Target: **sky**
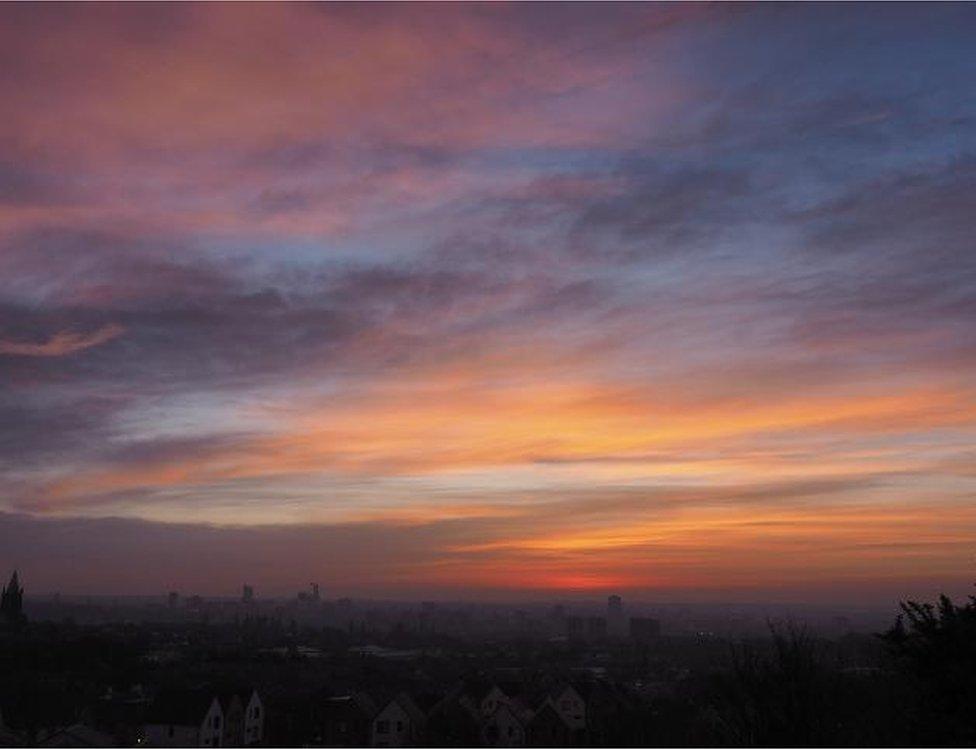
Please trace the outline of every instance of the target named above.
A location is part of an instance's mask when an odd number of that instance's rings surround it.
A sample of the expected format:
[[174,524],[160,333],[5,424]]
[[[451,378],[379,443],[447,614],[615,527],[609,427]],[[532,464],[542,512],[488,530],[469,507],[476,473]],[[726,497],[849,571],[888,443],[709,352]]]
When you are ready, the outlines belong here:
[[261,595],[294,591],[317,579],[327,594],[486,598],[624,593],[649,600],[872,601],[970,591],[976,571],[976,8],[967,4],[324,4],[86,4],[5,4],[0,20],[0,566],[19,568],[29,592],[232,594],[249,581]]

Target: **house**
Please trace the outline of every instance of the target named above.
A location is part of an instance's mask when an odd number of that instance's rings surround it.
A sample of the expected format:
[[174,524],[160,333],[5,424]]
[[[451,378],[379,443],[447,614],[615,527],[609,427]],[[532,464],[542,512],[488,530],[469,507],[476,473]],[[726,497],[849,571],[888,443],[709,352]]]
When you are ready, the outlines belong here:
[[260,744],[264,736],[264,708],[257,691],[249,687],[240,687],[221,691],[218,695],[224,714],[224,727],[222,739],[222,745],[226,747],[246,747]]
[[546,701],[533,715],[526,727],[526,745],[537,747],[562,747],[575,745],[579,733],[574,731],[550,702]]
[[218,697],[223,713],[223,730],[221,740],[221,746],[228,747],[242,747],[244,743],[243,729],[244,725],[244,706],[239,694],[235,692],[221,692]]
[[455,690],[433,705],[426,716],[424,745],[434,747],[476,746],[479,742],[482,715],[468,700],[464,699],[461,690]]
[[513,705],[512,698],[496,682],[484,679],[480,677],[476,677],[465,680],[460,687],[457,698],[483,718],[487,718],[501,705]]
[[[244,706],[243,747],[259,745],[264,741],[264,731],[265,711],[264,706],[256,690],[249,689],[242,693],[242,702]],[[245,703],[243,695],[249,695]]]
[[320,743],[327,747],[369,746],[372,736],[372,721],[378,710],[373,700],[366,693],[358,692],[352,694],[327,698],[321,710]]
[[586,729],[586,702],[578,690],[569,684],[562,684],[550,690],[545,702],[551,705],[570,729],[574,731],[581,731]]
[[481,745],[492,747],[520,747],[526,744],[526,725],[528,716],[520,713],[514,705],[504,703],[499,705],[492,714],[483,720],[480,736]]
[[423,713],[406,693],[402,692],[386,703],[377,713],[372,720],[371,740],[370,745],[376,747],[392,747],[411,746],[421,742],[425,720]]
[[143,731],[146,745],[154,747],[215,747],[222,746],[224,723],[224,714],[219,698],[209,691],[188,690],[160,694],[149,709]]
[[504,706],[513,707],[512,699],[498,686],[493,684],[482,697],[478,704],[479,711],[483,717],[487,717],[491,715],[500,707]]

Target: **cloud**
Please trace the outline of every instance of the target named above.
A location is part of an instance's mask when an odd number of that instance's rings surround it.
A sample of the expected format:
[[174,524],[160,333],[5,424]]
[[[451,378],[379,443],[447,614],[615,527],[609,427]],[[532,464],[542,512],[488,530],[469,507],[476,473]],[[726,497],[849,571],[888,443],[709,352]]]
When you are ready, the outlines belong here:
[[[787,600],[888,602],[917,590],[948,589],[964,592],[969,585],[968,542],[976,528],[971,502],[931,497],[923,506],[902,492],[883,503],[857,496],[864,484],[802,486],[794,496],[788,486],[718,490],[714,503],[706,490],[699,493],[702,502],[690,501],[689,493],[589,492],[586,526],[572,520],[583,498],[573,496],[563,508],[558,501],[517,505],[514,513],[439,517],[435,511],[420,521],[405,522],[388,518],[336,523],[310,522],[286,525],[224,526],[114,518],[40,518],[0,512],[0,529],[10,541],[0,553],[0,562],[19,565],[31,591],[145,593],[172,589],[209,594],[227,594],[248,578],[265,595],[287,594],[311,578],[321,582],[329,595],[377,595],[399,597],[469,595],[473,588],[497,598],[597,592],[611,588],[630,597],[684,596],[757,601],[786,595]],[[601,501],[610,499],[611,509],[600,516]]]
[[107,342],[123,334],[126,330],[122,325],[110,324],[89,333],[82,333],[64,330],[54,334],[46,342],[38,343],[0,340],[0,354],[19,356],[42,357],[54,357],[67,356]]
[[[808,7],[734,10],[705,5],[388,7],[379,15],[349,6],[5,6],[1,11],[0,234],[0,405],[3,506],[43,515],[102,515],[265,525],[303,522],[329,541],[354,525],[364,538],[405,537],[404,568],[434,583],[501,585],[506,563],[533,569],[537,584],[566,585],[585,565],[592,580],[699,585],[725,551],[750,571],[747,546],[769,538],[766,576],[803,577],[787,554],[791,541],[817,551],[816,506],[858,529],[849,540],[825,538],[824,577],[844,580],[843,552],[865,577],[884,575],[877,550],[903,539],[901,526],[864,507],[916,502],[898,517],[921,518],[927,496],[952,502],[964,491],[976,420],[970,371],[976,358],[972,211],[976,138],[968,7],[905,8],[879,27],[869,14]],[[695,547],[695,524],[725,541]],[[171,541],[197,531],[146,525]],[[213,540],[250,529],[196,529]],[[843,518],[838,506],[849,500],[863,515]],[[351,549],[346,569],[371,563]],[[673,571],[648,571],[640,554]]]

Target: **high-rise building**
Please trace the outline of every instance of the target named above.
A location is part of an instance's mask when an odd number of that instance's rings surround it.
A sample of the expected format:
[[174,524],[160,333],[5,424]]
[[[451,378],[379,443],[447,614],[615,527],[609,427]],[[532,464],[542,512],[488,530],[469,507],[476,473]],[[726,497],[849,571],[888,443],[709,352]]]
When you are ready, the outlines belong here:
[[654,618],[640,617],[632,617],[630,620],[630,637],[637,642],[648,642],[655,639],[660,636],[661,628],[660,621]]
[[607,619],[604,617],[592,616],[587,618],[586,623],[586,636],[590,639],[598,640],[606,637],[608,632]]
[[252,586],[244,583],[242,590],[242,602],[246,604],[251,604],[254,600],[254,590]]

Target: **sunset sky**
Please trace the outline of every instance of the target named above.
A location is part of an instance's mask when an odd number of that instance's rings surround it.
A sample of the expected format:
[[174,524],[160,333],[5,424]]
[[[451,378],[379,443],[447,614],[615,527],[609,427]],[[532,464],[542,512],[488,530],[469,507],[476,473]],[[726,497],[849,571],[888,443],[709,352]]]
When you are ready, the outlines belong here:
[[649,600],[868,601],[969,591],[976,568],[976,5],[478,4],[460,5],[6,4],[0,14],[0,572],[18,566],[30,592],[233,594],[245,580],[267,595],[287,593],[318,579],[327,595],[494,597],[624,594]]

